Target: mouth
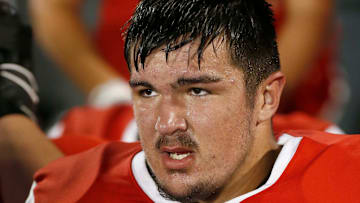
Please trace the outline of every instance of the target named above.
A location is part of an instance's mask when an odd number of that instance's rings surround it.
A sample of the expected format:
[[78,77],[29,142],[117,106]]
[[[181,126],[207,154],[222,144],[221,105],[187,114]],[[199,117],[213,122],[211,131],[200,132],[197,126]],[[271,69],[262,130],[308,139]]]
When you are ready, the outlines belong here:
[[181,160],[189,156],[190,154],[190,152],[182,154],[180,153],[169,153],[169,157],[172,159],[177,160]]
[[166,147],[162,147],[160,148],[162,156],[162,160],[165,167],[169,169],[176,170],[182,170],[190,167],[194,161],[195,157],[195,152],[192,150],[187,148],[172,146],[174,147],[167,146]]

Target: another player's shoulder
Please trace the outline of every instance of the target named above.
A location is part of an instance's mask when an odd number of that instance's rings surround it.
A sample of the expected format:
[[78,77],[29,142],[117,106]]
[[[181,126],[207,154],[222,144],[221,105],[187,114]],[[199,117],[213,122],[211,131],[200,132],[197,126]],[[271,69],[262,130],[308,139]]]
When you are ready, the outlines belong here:
[[328,121],[311,116],[303,112],[300,112],[296,111],[298,112],[294,112],[287,114],[279,114],[279,113],[274,116],[272,120],[273,122],[273,129],[275,133],[276,133],[288,130],[314,130],[331,132],[335,133],[335,132],[339,134],[341,130],[336,131],[332,130],[336,125]]

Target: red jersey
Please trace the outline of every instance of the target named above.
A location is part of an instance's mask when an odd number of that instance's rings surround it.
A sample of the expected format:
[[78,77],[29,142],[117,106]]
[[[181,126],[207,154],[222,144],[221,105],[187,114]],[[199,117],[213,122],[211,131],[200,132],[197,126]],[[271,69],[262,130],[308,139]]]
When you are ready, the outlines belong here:
[[125,104],[120,104],[105,108],[96,108],[87,106],[77,107],[70,110],[59,123],[48,132],[48,136],[59,149],[66,155],[74,154],[93,147],[101,143],[112,141],[134,142],[138,140],[136,123],[133,118],[133,111],[131,105]]
[[[269,178],[265,184],[254,190],[230,200],[229,202],[267,202],[359,202],[358,197],[360,193],[360,188],[358,184],[360,180],[360,135],[338,135],[315,131],[291,131],[279,137],[278,143],[283,146],[281,151],[274,165]],[[82,153],[57,160],[35,173],[35,182],[27,202],[45,203],[68,202],[84,202],[88,203],[95,202],[171,202],[161,196],[145,165],[145,156],[139,143],[133,143],[111,142]]]

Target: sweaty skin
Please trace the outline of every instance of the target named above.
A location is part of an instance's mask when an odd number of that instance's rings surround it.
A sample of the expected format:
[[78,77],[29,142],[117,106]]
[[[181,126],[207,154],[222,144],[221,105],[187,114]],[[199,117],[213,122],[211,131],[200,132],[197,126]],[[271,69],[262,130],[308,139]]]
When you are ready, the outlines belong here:
[[[147,57],[144,70],[140,67],[138,73],[133,67],[130,82],[133,92],[133,102],[135,115],[139,130],[140,139],[145,152],[147,161],[156,178],[157,182],[164,191],[174,197],[184,200],[187,196],[191,196],[192,200],[206,200],[210,198],[219,201],[223,201],[256,188],[267,176],[276,157],[267,160],[265,166],[260,164],[263,169],[259,170],[251,169],[256,165],[263,162],[266,153],[275,151],[278,147],[272,136],[270,120],[272,113],[264,113],[264,104],[265,87],[261,87],[256,96],[257,103],[251,109],[247,100],[242,71],[230,63],[226,45],[219,40],[216,44],[217,49],[215,53],[213,48],[206,48],[199,69],[196,57],[192,57],[194,50],[191,43],[169,54],[168,62],[166,61],[165,54],[160,48]],[[249,181],[250,169],[258,174]],[[234,184],[239,186],[236,191],[228,187]],[[276,90],[281,91],[283,83],[275,83],[282,86]],[[279,77],[284,77],[278,71]]]

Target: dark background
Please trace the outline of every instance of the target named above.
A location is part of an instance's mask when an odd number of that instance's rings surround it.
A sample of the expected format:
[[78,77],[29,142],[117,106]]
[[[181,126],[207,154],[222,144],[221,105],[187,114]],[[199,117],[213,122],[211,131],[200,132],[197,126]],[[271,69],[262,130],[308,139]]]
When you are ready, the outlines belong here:
[[[340,59],[339,64],[345,73],[350,89],[350,93],[349,100],[344,109],[342,117],[337,122],[340,127],[344,129],[347,133],[360,133],[360,43],[360,0],[337,0],[337,17],[341,24],[341,42],[339,50],[339,55]],[[80,105],[84,103],[84,96],[56,67],[38,46],[34,42],[34,56],[36,72],[36,76],[38,79],[41,90],[40,95],[41,100],[40,111],[43,118],[42,127],[46,128],[58,119],[65,110],[76,105]],[[84,18],[88,25],[90,31],[94,30],[96,23],[99,0],[90,0],[86,2],[83,14]],[[27,5],[27,1],[21,0],[9,0],[17,5],[22,16],[25,21],[30,24],[28,16]]]

